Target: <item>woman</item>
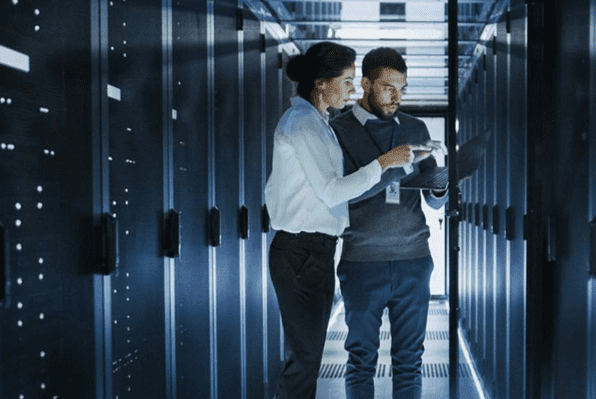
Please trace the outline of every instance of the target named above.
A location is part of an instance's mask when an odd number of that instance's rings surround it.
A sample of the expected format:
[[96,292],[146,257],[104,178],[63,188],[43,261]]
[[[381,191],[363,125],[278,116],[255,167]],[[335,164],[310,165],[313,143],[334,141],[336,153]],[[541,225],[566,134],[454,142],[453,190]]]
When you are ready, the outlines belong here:
[[413,150],[421,148],[404,145],[393,149],[349,176],[343,176],[343,157],[341,148],[328,122],[327,107],[343,108],[354,90],[353,81],[355,74],[355,51],[348,47],[329,42],[322,42],[311,46],[305,54],[293,57],[287,65],[286,72],[289,78],[297,83],[298,96],[291,99],[291,107],[285,112],[277,126],[274,137],[273,168],[265,191],[267,207],[271,216],[272,227],[277,231],[271,245],[269,263],[271,278],[277,295],[285,336],[285,365],[278,384],[277,397],[281,399],[315,399],[317,381],[334,294],[334,257],[338,238],[349,224],[347,201],[362,194],[378,182],[384,169],[405,165],[413,160]]

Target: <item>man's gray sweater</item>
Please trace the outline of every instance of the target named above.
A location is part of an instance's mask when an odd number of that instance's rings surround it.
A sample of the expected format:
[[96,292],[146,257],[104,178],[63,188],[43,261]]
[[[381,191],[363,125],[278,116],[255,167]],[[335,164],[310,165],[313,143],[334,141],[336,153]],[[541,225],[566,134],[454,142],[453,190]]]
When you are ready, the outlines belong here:
[[[406,174],[402,168],[392,168],[383,173],[381,181],[361,196],[349,202],[350,226],[343,234],[344,241],[342,259],[352,261],[382,261],[416,259],[430,255],[428,240],[430,233],[421,205],[421,194],[419,190],[400,190],[400,204],[386,203],[386,187],[393,181],[397,181]],[[378,120],[373,123],[368,122],[365,129],[350,110],[329,121],[337,136],[344,153],[344,174],[348,175],[366,165],[391,148],[392,134],[395,122]],[[430,139],[427,127],[421,120],[398,111],[399,124],[397,126],[395,145],[408,144],[421,144]],[[438,210],[447,200],[447,194],[438,199],[427,190],[422,191],[428,205]],[[413,166],[414,174],[436,165],[436,161],[431,157]]]

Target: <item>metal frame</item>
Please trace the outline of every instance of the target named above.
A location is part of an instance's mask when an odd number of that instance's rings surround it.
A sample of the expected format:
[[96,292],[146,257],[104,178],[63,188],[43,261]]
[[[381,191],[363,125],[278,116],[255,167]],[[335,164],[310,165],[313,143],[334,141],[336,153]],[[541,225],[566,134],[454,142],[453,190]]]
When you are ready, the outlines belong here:
[[[244,30],[240,28],[237,32],[238,48],[238,82],[239,86],[238,105],[238,133],[239,137],[238,154],[239,191],[238,202],[238,210],[245,204],[245,133],[244,129],[245,117],[244,101],[245,103],[244,86]],[[240,318],[240,333],[241,389],[241,399],[247,398],[247,374],[246,370],[248,366],[247,361],[247,327],[246,322],[247,318],[246,307],[246,239],[239,239],[239,252]],[[243,7],[243,0],[238,0],[239,13]]]
[[[527,294],[528,279],[527,270],[527,243],[523,232],[524,216],[527,212],[527,182],[528,176],[527,153],[527,119],[526,114],[528,106],[527,54],[516,50],[522,46],[527,49],[527,6],[520,0],[514,0],[511,5],[510,16],[509,53],[510,77],[509,90],[510,118],[508,175],[510,180],[508,192],[509,201],[505,219],[506,231],[505,235],[509,248],[511,292],[509,299],[510,331],[509,353],[510,397],[526,398],[527,360],[526,348],[527,312],[528,307]],[[521,96],[516,94],[521,86]],[[521,165],[520,169],[515,165]]]
[[[102,214],[110,211],[109,160],[109,142],[108,99],[106,90],[108,83],[108,36],[108,0],[91,0],[90,5],[91,25],[92,95],[92,161],[93,217],[94,226],[100,226]],[[111,276],[94,275],[94,300],[96,379],[96,386],[95,395],[97,399],[112,397],[112,338],[111,285]]]
[[[505,373],[508,377],[511,375],[511,281],[511,243],[507,238],[507,230],[502,233],[505,238],[506,254],[506,268],[505,272],[506,288],[506,297],[505,304],[507,317],[506,318],[506,328],[507,332],[506,336]],[[506,120],[507,144],[506,153],[507,153],[505,166],[506,172],[506,197],[505,210],[511,205],[511,88],[507,86],[506,95],[507,118]],[[507,82],[511,82],[512,78],[511,71],[511,32],[509,27],[506,34],[506,41],[507,47],[506,54]],[[511,378],[506,378],[505,387],[506,385],[506,391],[509,395],[511,391]]]
[[458,260],[459,254],[459,197],[457,164],[454,159],[456,152],[456,128],[458,84],[458,13],[457,0],[448,0],[448,18],[449,22],[448,31],[449,45],[448,50],[449,58],[448,127],[448,153],[450,158],[449,179],[448,226],[449,254],[449,348],[449,398],[455,399],[459,398],[459,385],[458,376],[459,354],[458,332],[459,322],[459,264]]
[[[215,66],[215,29],[214,0],[207,0],[207,73],[208,77],[207,81],[208,111],[208,185],[208,204],[210,210],[216,205],[215,175]],[[210,330],[210,351],[211,399],[217,399],[218,393],[217,324],[217,300],[216,257],[217,251],[215,247],[209,246],[209,303],[210,315],[209,320]]]
[[550,310],[546,301],[549,295],[544,288],[545,282],[549,277],[549,265],[545,246],[547,227],[549,218],[551,181],[539,178],[544,174],[549,175],[549,160],[544,158],[551,156],[547,138],[552,136],[554,127],[553,119],[556,112],[553,103],[552,70],[554,61],[548,52],[554,32],[543,28],[554,24],[552,10],[546,7],[546,3],[541,1],[528,1],[528,30],[527,77],[528,87],[533,89],[528,91],[528,107],[527,111],[528,125],[527,160],[528,164],[527,201],[528,223],[534,228],[528,229],[527,288],[527,345],[526,350],[527,366],[526,394],[528,398],[539,398],[550,389],[551,365],[544,363],[545,356],[544,349],[548,348],[549,343],[542,334],[548,323],[547,314]]
[[[596,0],[590,0],[590,40],[589,47],[590,83],[589,87],[591,96],[590,100],[589,149],[589,209],[588,222],[596,220],[596,94],[593,89],[596,88],[596,67],[594,63],[596,59]],[[588,325],[587,338],[587,342],[586,393],[586,399],[591,399],[596,397],[596,275],[594,275],[594,265],[591,265],[591,277],[588,282],[587,327]],[[590,241],[589,248],[591,249],[596,243]]]
[[[268,233],[263,231],[261,232],[262,248],[261,246],[262,259],[262,297],[263,331],[263,382],[265,396],[269,389],[269,354],[268,348],[269,342],[267,333],[269,328],[268,315]],[[265,191],[267,180],[267,98],[266,87],[267,81],[266,66],[266,53],[261,50],[260,57],[261,89],[261,152],[262,156],[261,173],[261,192]],[[261,35],[265,35],[266,31],[265,23],[261,22]],[[264,197],[261,203],[263,210],[266,203]]]
[[[277,69],[277,82],[278,94],[278,114],[279,116],[283,115],[284,110],[283,95],[283,77],[281,65],[279,65]],[[285,338],[283,330],[283,325],[281,319],[281,313],[279,314],[280,326],[280,347],[279,358],[280,364],[283,364],[285,356],[284,357],[285,347]],[[277,53],[277,59],[282,56],[282,47],[276,43]]]
[[[172,0],[162,0],[162,91],[162,117],[163,153],[163,215],[167,215],[168,211],[174,208],[174,156],[172,111],[173,107],[173,77]],[[164,255],[164,273],[165,345],[165,359],[166,399],[177,398],[176,345],[176,327],[175,260]]]

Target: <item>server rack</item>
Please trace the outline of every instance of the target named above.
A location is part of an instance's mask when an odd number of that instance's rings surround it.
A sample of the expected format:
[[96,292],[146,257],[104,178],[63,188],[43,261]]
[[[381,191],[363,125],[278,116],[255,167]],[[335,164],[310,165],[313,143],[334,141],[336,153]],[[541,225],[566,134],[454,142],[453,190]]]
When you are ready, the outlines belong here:
[[527,95],[526,90],[526,5],[513,0],[496,22],[495,37],[487,42],[485,53],[481,55],[460,99],[461,118],[460,145],[480,134],[491,134],[483,164],[473,176],[462,184],[464,219],[461,228],[461,249],[462,272],[460,299],[462,314],[461,326],[469,344],[485,389],[491,397],[526,397],[526,264],[526,246],[522,229],[527,200],[526,196],[527,174],[525,163],[527,147],[526,132]]
[[2,193],[0,204],[3,289],[0,313],[1,397],[182,397],[264,397],[274,390],[281,363],[281,330],[277,305],[267,272],[268,225],[262,216],[264,188],[272,134],[290,90],[281,91],[280,47],[259,15],[241,1],[117,1],[97,0],[86,2],[2,3],[1,145]]

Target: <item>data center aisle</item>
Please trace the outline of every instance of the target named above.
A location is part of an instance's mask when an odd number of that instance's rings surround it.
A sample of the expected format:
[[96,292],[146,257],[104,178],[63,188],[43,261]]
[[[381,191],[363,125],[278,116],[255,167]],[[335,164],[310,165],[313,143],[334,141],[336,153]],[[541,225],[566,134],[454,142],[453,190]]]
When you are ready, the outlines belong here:
[[[446,301],[431,301],[429,312],[425,350],[423,357],[423,399],[449,399],[448,312]],[[322,367],[319,375],[316,399],[338,399],[345,398],[344,377],[347,354],[344,348],[344,343],[347,336],[347,327],[344,320],[345,314],[342,301],[334,313],[328,331]],[[381,329],[381,343],[379,353],[379,364],[375,381],[375,399],[391,399],[391,371],[389,322],[386,308]],[[460,349],[460,399],[481,399],[480,394],[476,390],[470,366],[466,361],[464,354]]]

